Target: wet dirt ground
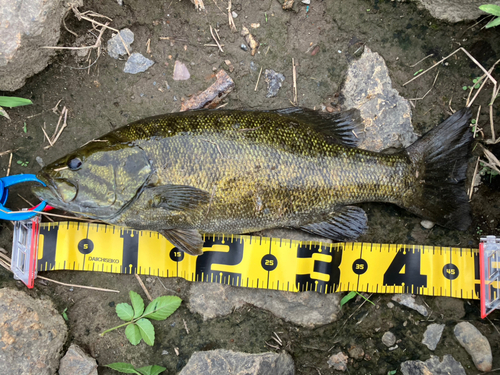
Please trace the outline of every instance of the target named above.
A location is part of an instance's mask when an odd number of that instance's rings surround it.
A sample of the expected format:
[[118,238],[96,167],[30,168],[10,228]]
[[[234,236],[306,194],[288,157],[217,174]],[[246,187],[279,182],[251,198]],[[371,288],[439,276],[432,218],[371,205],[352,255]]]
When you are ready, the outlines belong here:
[[[91,10],[112,18],[112,26],[118,29],[128,27],[135,33],[133,49],[156,62],[146,73],[132,75],[123,73],[124,61],[114,60],[104,53],[90,69],[84,69],[89,64],[70,51],[60,51],[47,69],[29,80],[15,95],[32,99],[33,105],[10,110],[11,122],[0,119],[0,152],[14,148],[11,174],[35,173],[40,169],[34,158],[40,155],[47,164],[90,140],[129,122],[153,115],[179,111],[182,100],[208,87],[214,81],[214,71],[228,68],[224,61],[230,60],[235,69],[230,75],[235,82],[235,90],[228,96],[226,108],[256,108],[267,109],[288,107],[293,98],[292,77],[292,57],[297,65],[298,105],[316,109],[335,104],[349,63],[364,44],[385,58],[395,88],[406,98],[421,98],[433,84],[436,69],[403,87],[418,69],[425,69],[463,45],[488,69],[499,58],[500,34],[496,29],[485,30],[470,23],[450,24],[436,20],[412,3],[389,1],[312,1],[311,7],[300,6],[298,12],[284,11],[276,0],[250,1],[233,1],[236,26],[260,23],[260,27],[250,30],[262,45],[255,56],[241,49],[244,38],[229,30],[224,1],[205,1],[207,12],[196,12],[189,1],[150,1],[128,0],[122,7],[111,1],[86,1],[80,11]],[[471,321],[489,339],[494,355],[493,369],[500,366],[500,312],[492,313],[491,322],[479,320],[479,302],[435,297],[421,297],[433,312],[428,320],[447,324],[442,340],[433,354],[420,342],[427,323],[416,312],[400,306],[387,308],[391,295],[372,295],[375,306],[356,300],[345,306],[340,321],[315,329],[305,329],[286,322],[265,311],[249,306],[237,310],[229,316],[204,322],[200,316],[190,313],[185,304],[167,321],[155,323],[157,335],[155,347],[131,346],[120,330],[99,338],[99,332],[120,323],[114,312],[115,304],[128,301],[128,290],[142,292],[135,278],[131,276],[81,272],[51,272],[43,275],[66,282],[121,290],[121,294],[102,293],[38,283],[30,293],[35,296],[48,295],[61,312],[67,308],[70,339],[96,358],[101,365],[116,361],[131,362],[139,366],[157,364],[166,367],[168,375],[180,371],[194,351],[220,348],[255,353],[267,351],[273,332],[279,333],[285,350],[293,356],[298,374],[331,374],[326,361],[330,355],[355,345],[360,345],[368,356],[349,364],[349,373],[382,374],[398,369],[401,362],[411,359],[427,360],[430,355],[452,354],[470,374],[478,373],[470,358],[453,337],[452,328],[459,319]],[[464,233],[435,227],[431,231],[420,228],[420,219],[397,207],[380,204],[365,204],[370,226],[362,241],[477,247],[480,235],[499,234],[500,209],[498,177],[487,177],[472,198],[474,224]],[[482,71],[460,52],[439,66],[439,76],[431,92],[412,109],[414,128],[421,134],[450,115],[450,103],[454,111],[464,106],[468,91],[462,90]],[[190,283],[180,279],[165,279],[147,278],[145,282],[153,297],[172,293],[186,300]],[[263,78],[254,92],[261,67],[282,73],[286,78],[276,98],[267,98]],[[52,110],[60,100],[59,111],[66,105],[68,112],[68,125],[53,148],[48,148],[41,129],[44,125],[51,136],[60,116]],[[89,32],[91,25],[70,15],[66,19],[66,26],[93,45],[95,39]],[[172,76],[175,59],[184,62],[192,75],[188,81],[173,81]],[[12,224],[3,221],[0,225],[0,246],[11,250]],[[381,342],[382,333],[392,330],[400,341],[398,350],[388,351]],[[213,42],[208,25],[218,29],[225,53],[203,45]],[[0,285],[23,288],[3,268],[0,272]],[[484,109],[478,121],[486,139],[491,137],[487,113]],[[75,37],[63,29],[60,45],[75,46]],[[491,95],[491,85],[474,104],[485,106]],[[25,203],[13,193],[9,201],[12,208],[25,207]],[[0,156],[0,174],[6,175],[9,155]],[[27,189],[19,189],[18,193],[35,202]],[[414,67],[410,66],[432,53],[433,57]],[[100,366],[99,374],[113,374],[111,370]],[[495,118],[500,118],[500,112],[497,105],[494,110]],[[470,175],[476,159],[471,157]],[[106,31],[104,41],[112,36]],[[149,39],[151,52],[146,52]]]

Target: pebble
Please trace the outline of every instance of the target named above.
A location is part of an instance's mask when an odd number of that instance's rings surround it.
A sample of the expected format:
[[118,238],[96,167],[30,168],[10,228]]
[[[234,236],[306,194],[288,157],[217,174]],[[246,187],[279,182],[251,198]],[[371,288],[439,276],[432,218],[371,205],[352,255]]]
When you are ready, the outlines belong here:
[[250,63],[250,69],[254,71],[257,71],[258,69],[257,63],[256,65],[252,60]]
[[135,74],[146,71],[150,67],[155,63],[151,60],[138,53],[133,53],[129,58],[125,64],[124,71],[126,73]]
[[107,49],[108,55],[117,60],[121,56],[127,54],[127,52],[123,44],[124,41],[130,53],[131,49],[130,45],[134,40],[134,33],[130,29],[126,28],[119,31],[120,36],[117,34],[108,40]]
[[240,46],[241,49],[245,51],[248,51],[248,46],[246,44],[242,43]]
[[387,305],[388,308],[390,309],[394,308],[394,304],[392,302],[388,302]]
[[433,228],[435,224],[435,223],[429,220],[422,220],[420,223],[420,225],[424,228],[429,230]]
[[329,358],[327,362],[330,368],[334,367],[334,370],[341,371],[345,371],[347,370],[347,366],[348,356],[346,356],[343,352],[339,352],[339,353],[333,355]]
[[359,360],[363,358],[365,354],[363,349],[362,348],[362,347],[356,345],[352,345],[348,350],[349,355],[351,358]]
[[271,69],[266,69],[264,73],[264,80],[266,81],[267,85],[267,92],[266,96],[267,98],[274,97],[278,94],[279,89],[281,88],[282,84],[285,79],[284,75],[280,73],[278,73]]
[[190,78],[190,74],[185,64],[177,60],[176,59],[175,63],[173,75],[173,80],[178,81],[183,80],[187,80]]
[[96,360],[85,353],[80,347],[75,344],[71,344],[68,350],[65,355],[61,360],[59,370],[59,375],[75,375],[79,374],[92,375],[98,375],[97,368],[97,364]]
[[310,0],[302,0],[302,3],[308,5],[310,4]]
[[233,18],[237,18],[238,16],[238,15],[235,11],[231,11],[233,12],[231,13]]
[[382,337],[382,343],[388,347],[392,347],[396,342],[396,338],[394,334],[392,332],[388,331],[384,333],[384,334]]
[[451,355],[444,355],[443,359],[441,362],[437,356],[433,356],[424,362],[419,360],[411,361],[413,360],[407,361],[401,364],[401,371],[403,375],[430,375],[434,374],[438,375],[443,374],[462,375],[466,375],[466,373],[460,362],[456,361]]
[[429,349],[433,351],[436,349],[437,345],[441,339],[442,333],[445,327],[445,324],[438,324],[434,323],[429,325],[424,333],[424,338],[423,336],[422,344],[426,345]]
[[472,358],[473,361],[477,369],[484,372],[491,371],[492,367],[492,354],[490,345],[488,341],[475,326],[468,322],[459,322],[454,329],[454,333],[458,341],[462,345]]
[[294,363],[290,355],[285,352],[279,354],[275,353],[269,353],[251,354],[231,351],[231,350],[218,349],[210,351],[194,352],[187,364],[178,375],[197,375],[201,374],[206,375],[234,374],[257,375],[292,375],[295,373],[294,368]]
[[428,316],[428,312],[425,306],[417,304],[414,297],[413,297],[409,294],[395,294],[391,299],[396,302],[407,307],[412,309],[418,312],[425,317]]

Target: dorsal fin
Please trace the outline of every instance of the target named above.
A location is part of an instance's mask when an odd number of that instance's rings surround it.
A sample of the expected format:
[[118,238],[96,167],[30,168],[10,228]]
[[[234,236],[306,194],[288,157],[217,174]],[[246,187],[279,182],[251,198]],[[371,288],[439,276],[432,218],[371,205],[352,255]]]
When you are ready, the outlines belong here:
[[321,113],[307,108],[297,107],[292,107],[288,108],[280,109],[269,111],[294,119],[302,124],[308,125],[317,132],[323,134],[328,142],[332,144],[340,144],[352,147],[356,147],[360,141],[360,137],[364,131],[363,121],[360,115],[359,110],[353,109],[337,113]]

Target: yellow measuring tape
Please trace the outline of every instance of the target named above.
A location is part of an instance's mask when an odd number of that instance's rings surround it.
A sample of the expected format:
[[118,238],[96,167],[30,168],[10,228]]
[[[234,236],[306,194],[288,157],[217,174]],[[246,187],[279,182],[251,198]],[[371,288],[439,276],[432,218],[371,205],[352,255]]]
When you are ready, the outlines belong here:
[[350,291],[377,293],[405,293],[473,299],[479,299],[480,282],[478,250],[474,249],[413,245],[402,245],[366,243],[339,243],[329,244],[244,235],[205,235],[204,254],[197,257],[182,253],[157,232],[130,230],[107,225],[72,222],[40,223],[37,271],[65,270],[94,271],[167,277],[181,277],[189,281],[215,282],[237,286],[297,292],[311,290],[323,293]]

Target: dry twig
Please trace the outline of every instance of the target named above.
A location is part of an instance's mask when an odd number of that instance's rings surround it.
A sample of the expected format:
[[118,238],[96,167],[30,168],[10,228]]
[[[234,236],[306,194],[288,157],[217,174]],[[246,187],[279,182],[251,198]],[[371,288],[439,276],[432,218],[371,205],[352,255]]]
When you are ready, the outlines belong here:
[[258,86],[262,71],[263,67],[261,67],[257,81],[255,86],[254,91],[257,91]]
[[149,292],[144,284],[142,280],[138,274],[135,274],[135,276],[139,283],[141,287],[145,293],[147,297],[150,301],[154,301],[153,300]]
[[212,26],[210,24],[210,30],[212,37],[216,43],[218,47],[221,52],[224,52],[219,42],[215,36],[213,30]]

